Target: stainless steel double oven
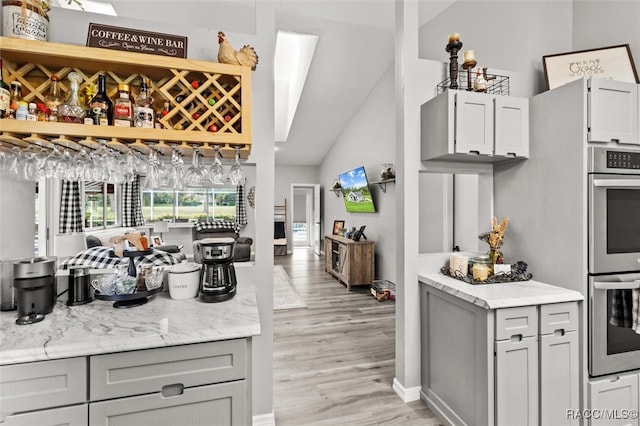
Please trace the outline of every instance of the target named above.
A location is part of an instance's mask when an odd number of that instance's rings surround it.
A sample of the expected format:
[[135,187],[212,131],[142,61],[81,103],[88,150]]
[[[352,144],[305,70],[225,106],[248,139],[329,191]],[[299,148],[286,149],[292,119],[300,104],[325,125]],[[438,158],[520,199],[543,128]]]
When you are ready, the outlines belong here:
[[636,369],[640,369],[640,316],[634,318],[634,301],[638,311],[640,302],[640,291],[634,290],[640,288],[640,150],[636,150],[601,147],[588,147],[588,225],[589,319],[589,375],[597,376]]

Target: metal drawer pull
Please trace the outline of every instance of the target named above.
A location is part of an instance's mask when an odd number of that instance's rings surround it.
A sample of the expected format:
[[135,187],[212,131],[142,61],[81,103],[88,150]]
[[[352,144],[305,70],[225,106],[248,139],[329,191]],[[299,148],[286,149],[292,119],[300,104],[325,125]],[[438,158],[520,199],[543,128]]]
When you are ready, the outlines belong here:
[[166,385],[162,387],[162,391],[161,392],[163,397],[171,397],[175,396],[182,395],[184,391],[184,385],[180,383],[175,384],[167,385]]
[[600,290],[614,290],[631,289],[635,289],[640,288],[640,279],[635,281],[627,282],[594,282],[594,288]]
[[476,150],[471,150],[473,151],[469,151],[468,154],[469,155],[480,155],[480,152]]

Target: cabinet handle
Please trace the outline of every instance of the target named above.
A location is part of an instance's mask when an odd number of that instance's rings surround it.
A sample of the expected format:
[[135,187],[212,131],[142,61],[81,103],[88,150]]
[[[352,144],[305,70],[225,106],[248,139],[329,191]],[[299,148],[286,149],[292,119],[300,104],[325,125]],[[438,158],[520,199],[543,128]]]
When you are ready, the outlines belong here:
[[523,336],[522,334],[518,334],[516,335],[512,335],[510,339],[511,342],[514,343],[521,342],[523,338]]
[[611,142],[619,143],[621,141],[618,139],[613,138],[612,137]]
[[184,391],[184,385],[180,383],[175,384],[167,385],[166,385],[162,387],[162,391],[161,392],[163,397],[170,397],[175,396],[182,395]]
[[509,152],[504,156],[511,157],[515,158],[517,155],[515,154],[517,153]]
[[468,154],[469,155],[480,155],[480,152],[476,150],[471,150],[473,151],[469,151]]
[[561,337],[565,335],[565,330],[563,329],[558,329],[554,331],[554,336],[557,337]]

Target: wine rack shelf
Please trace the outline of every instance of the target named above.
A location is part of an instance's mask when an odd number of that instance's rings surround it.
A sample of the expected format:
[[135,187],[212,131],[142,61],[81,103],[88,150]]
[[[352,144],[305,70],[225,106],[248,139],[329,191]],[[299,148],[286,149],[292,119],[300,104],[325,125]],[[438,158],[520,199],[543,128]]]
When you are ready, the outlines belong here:
[[170,112],[160,119],[163,129],[148,129],[47,122],[30,122],[0,119],[0,142],[12,145],[59,143],[71,148],[82,145],[90,147],[105,143],[115,148],[130,147],[144,152],[152,145],[162,151],[176,145],[186,149],[198,146],[205,156],[214,156],[214,146],[219,146],[223,157],[233,158],[236,145],[241,148],[241,157],[246,158],[251,149],[251,71],[249,67],[104,49],[4,37],[0,37],[0,50],[3,61],[5,82],[20,81],[23,97],[28,102],[43,102],[49,88],[51,75],[56,74],[61,78],[60,86],[64,93],[69,87],[66,77],[72,70],[81,74],[84,80],[80,87],[80,95],[84,94],[88,85],[97,83],[98,74],[107,74],[107,93],[112,99],[116,97],[118,83],[130,84],[133,94],[138,94],[138,86],[143,77],[149,79],[155,110],[160,111],[165,100],[170,102]]

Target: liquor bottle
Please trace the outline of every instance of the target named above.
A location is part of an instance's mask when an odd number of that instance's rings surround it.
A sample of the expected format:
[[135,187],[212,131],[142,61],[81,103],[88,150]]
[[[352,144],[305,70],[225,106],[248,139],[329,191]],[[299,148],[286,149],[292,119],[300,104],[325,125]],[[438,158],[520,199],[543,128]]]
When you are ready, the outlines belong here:
[[10,85],[10,108],[17,112],[19,102],[22,101],[22,84],[17,81],[13,81]]
[[132,119],[133,117],[133,104],[131,97],[129,85],[121,82],[118,86],[118,95],[114,101],[114,126],[125,127],[131,127],[133,123]]
[[48,94],[45,97],[45,104],[49,111],[49,121],[57,121],[58,107],[64,100],[59,87],[59,83],[60,77],[54,74],[50,76],[50,85]]
[[486,92],[487,86],[487,82],[485,78],[481,69],[478,69],[477,71],[474,88],[476,92]]
[[58,106],[58,122],[76,123],[83,124],[86,113],[86,109],[82,105],[79,100],[78,93],[80,82],[82,81],[82,77],[77,72],[71,72],[68,76],[70,83],[70,89],[68,99],[62,104]]
[[37,121],[37,107],[36,103],[32,102],[28,103],[28,111],[26,116],[26,120],[29,121]]
[[108,126],[113,124],[113,118],[114,108],[113,103],[109,98],[106,92],[106,75],[102,74],[98,76],[98,90],[91,100],[90,109],[90,113],[94,125]]
[[153,100],[151,96],[149,96],[148,89],[148,84],[146,79],[143,79],[140,85],[140,92],[134,106],[134,126],[144,128],[154,128],[154,110],[152,106]]
[[0,58],[0,118],[4,118],[8,116],[8,112],[10,108],[10,91],[9,87],[5,81],[4,83],[3,77],[3,73],[2,58]]

